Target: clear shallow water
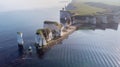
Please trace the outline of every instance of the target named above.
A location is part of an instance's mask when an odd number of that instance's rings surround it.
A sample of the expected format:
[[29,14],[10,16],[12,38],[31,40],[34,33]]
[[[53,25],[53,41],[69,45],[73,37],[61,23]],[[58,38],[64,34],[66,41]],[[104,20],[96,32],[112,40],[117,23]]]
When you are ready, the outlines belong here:
[[19,31],[23,32],[24,34],[25,46],[27,49],[29,45],[33,45],[34,38],[34,34],[37,28],[42,28],[42,22],[47,19],[60,21],[59,20],[59,8],[50,8],[48,9],[35,10],[27,11],[16,11],[12,12],[0,13],[0,66],[3,67],[120,67],[120,40],[120,27],[116,30],[109,29],[103,30],[97,29],[93,31],[94,30],[79,30],[70,35],[69,37],[60,44],[55,45],[45,52],[44,55],[42,55],[38,56],[34,47],[32,46],[34,50],[32,56],[30,56],[28,55],[23,58],[21,58],[21,54],[18,51],[16,39],[16,32]]

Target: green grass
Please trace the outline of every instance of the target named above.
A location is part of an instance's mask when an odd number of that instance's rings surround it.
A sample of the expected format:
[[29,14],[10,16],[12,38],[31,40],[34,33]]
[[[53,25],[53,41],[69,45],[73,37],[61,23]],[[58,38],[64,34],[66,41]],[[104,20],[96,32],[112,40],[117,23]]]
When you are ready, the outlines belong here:
[[105,3],[111,5],[120,6],[120,2],[107,2],[109,3]]
[[55,21],[46,21],[48,20],[44,21],[44,24],[55,24],[57,27],[59,24],[59,23]]
[[98,14],[95,12],[101,12],[106,11],[104,9],[100,8],[93,7],[91,6],[86,5],[88,4],[80,3],[72,3],[71,5],[75,7],[75,9],[73,10],[68,10],[72,13],[75,13],[75,15],[93,15]]
[[113,2],[109,0],[103,0],[105,1],[99,0],[73,0],[71,4],[70,5],[75,7],[75,9],[71,10],[67,10],[70,11],[72,13],[74,13],[74,15],[96,15],[98,11],[99,12],[103,12],[107,10],[105,9],[99,8],[92,6],[90,6],[84,3],[89,2],[98,2],[106,4],[115,5],[119,5],[120,3],[120,2],[115,2],[117,1]]
[[118,0],[72,0],[75,2],[98,2],[110,5],[113,5],[120,6],[120,1]]
[[17,32],[18,35],[19,33],[19,35],[23,33],[21,32]]
[[59,23],[55,21],[44,21],[44,24],[55,24],[60,30],[62,28],[62,24]]
[[44,35],[42,33],[44,32],[41,32],[45,29],[38,29],[36,32],[36,34]]

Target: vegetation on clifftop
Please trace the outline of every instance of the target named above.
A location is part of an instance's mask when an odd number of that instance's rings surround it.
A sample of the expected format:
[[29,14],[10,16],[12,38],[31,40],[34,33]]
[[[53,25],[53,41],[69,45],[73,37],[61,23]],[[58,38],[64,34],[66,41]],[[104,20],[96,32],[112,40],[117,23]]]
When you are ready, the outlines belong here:
[[96,12],[101,12],[105,11],[105,9],[94,7],[88,5],[84,3],[78,3],[80,2],[76,3],[71,3],[70,5],[74,6],[75,8],[73,10],[69,10],[68,8],[68,12],[69,11],[72,13],[74,13],[74,15],[94,15],[98,13]]
[[106,4],[111,5],[120,6],[120,0],[73,0],[73,2],[97,2]]
[[59,23],[55,21],[44,21],[44,24],[55,24],[60,30],[62,28],[62,24]]
[[[70,11],[71,13],[75,15],[96,15],[97,14],[106,12],[108,10],[106,8],[112,9],[113,8],[116,7],[116,5],[113,6],[112,1],[109,1],[109,0],[104,0],[103,2],[102,0],[74,0],[66,7],[66,10]],[[120,2],[115,2],[115,3],[120,3]],[[112,5],[113,7],[111,8]],[[90,5],[92,3],[92,5]],[[99,8],[98,6],[100,6]],[[97,5],[97,6],[96,5]],[[118,5],[117,6],[118,6]],[[104,7],[105,6],[105,7]],[[106,6],[107,6],[107,7]],[[110,8],[109,7],[110,7]]]

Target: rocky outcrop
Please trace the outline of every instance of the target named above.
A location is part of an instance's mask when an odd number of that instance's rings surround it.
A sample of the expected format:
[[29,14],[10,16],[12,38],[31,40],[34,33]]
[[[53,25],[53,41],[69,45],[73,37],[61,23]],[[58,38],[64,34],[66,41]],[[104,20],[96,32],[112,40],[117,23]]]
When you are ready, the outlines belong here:
[[47,44],[48,39],[51,39],[47,37],[50,37],[49,34],[50,33],[49,30],[45,29],[38,29],[36,33],[35,38],[36,44],[40,46],[44,45],[48,45]]
[[17,40],[18,44],[24,45],[22,44],[24,44],[23,37],[23,33],[19,32],[17,32]]
[[53,38],[61,36],[61,33],[62,31],[61,32],[62,26],[63,25],[59,23],[54,21],[44,21],[44,28],[50,29],[52,31],[53,37]]
[[72,15],[69,11],[64,10],[66,9],[61,9],[63,10],[60,10],[60,21],[65,28],[67,25],[71,25],[72,23],[72,17],[71,19]]

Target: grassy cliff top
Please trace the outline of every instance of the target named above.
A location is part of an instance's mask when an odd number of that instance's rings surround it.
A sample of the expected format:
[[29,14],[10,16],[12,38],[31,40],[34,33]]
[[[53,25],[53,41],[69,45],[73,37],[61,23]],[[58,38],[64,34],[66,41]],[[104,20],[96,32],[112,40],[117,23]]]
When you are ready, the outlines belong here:
[[36,32],[36,34],[43,35],[43,30],[45,29],[38,29]]
[[46,20],[45,22],[44,20],[44,24],[53,24],[58,25],[59,23],[55,21],[50,21]]
[[69,13],[74,13],[74,15],[94,15],[98,13],[96,12],[101,12],[105,11],[105,9],[94,7],[87,5],[83,3],[71,3],[70,5],[74,6],[76,8],[72,10],[67,10],[71,12]]
[[72,2],[97,2],[106,4],[111,5],[120,6],[120,0],[72,0]]
[[[99,13],[103,13],[107,11],[106,8],[108,8],[108,5],[114,5],[115,3],[118,3],[119,4],[120,2],[115,2],[114,4],[113,3],[112,1],[109,0],[104,0],[104,1],[103,0],[74,0],[67,6],[66,10],[70,11],[70,13],[74,14],[74,15],[95,15]],[[117,4],[115,5],[118,6]],[[93,4],[91,5],[91,3]],[[109,8],[110,10],[111,8]],[[106,7],[107,4],[107,7]],[[105,7],[104,7],[105,6]]]
[[17,34],[22,34],[22,32],[17,32]]
[[55,24],[60,30],[62,26],[63,25],[55,21],[44,21],[44,24]]

